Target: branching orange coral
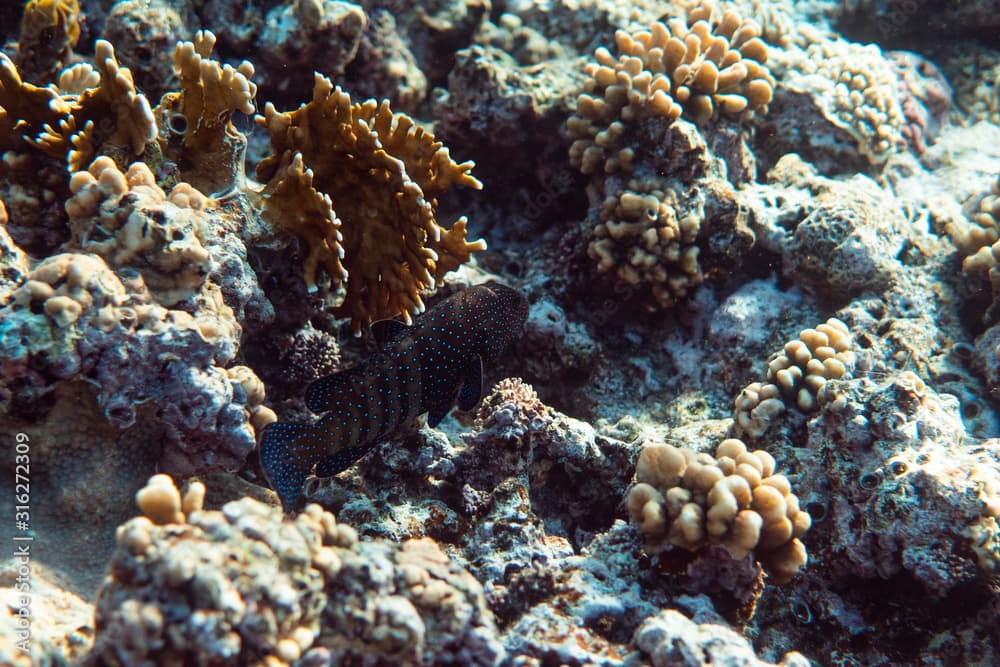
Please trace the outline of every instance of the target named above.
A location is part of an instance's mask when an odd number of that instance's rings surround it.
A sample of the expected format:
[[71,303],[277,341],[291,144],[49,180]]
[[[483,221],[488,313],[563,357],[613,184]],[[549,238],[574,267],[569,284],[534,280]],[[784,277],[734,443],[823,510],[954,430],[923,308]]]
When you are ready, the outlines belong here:
[[37,83],[46,83],[52,80],[67,62],[80,36],[79,16],[80,12],[77,0],[30,0],[25,6],[21,24],[17,50],[16,63],[24,77]]
[[[444,146],[406,115],[392,113],[387,101],[353,104],[348,94],[317,73],[312,101],[291,112],[279,112],[269,103],[257,121],[269,132],[273,154],[259,163],[256,177],[264,182],[265,216],[274,224],[299,236],[309,247],[305,278],[311,289],[316,285],[315,267],[323,264],[335,285],[344,279],[338,268],[340,254],[348,274],[345,299],[338,311],[352,318],[355,329],[372,320],[401,314],[406,318],[424,308],[419,293],[485,248],[485,241],[466,241],[466,221],[463,217],[447,229],[436,221],[437,197],[454,184],[480,189],[482,184],[470,174],[473,162],[455,163]],[[294,167],[300,159],[316,191],[328,196],[341,223],[342,245],[337,238],[335,217],[324,215],[289,215],[295,203],[281,200],[298,188],[282,188],[281,180],[290,176],[301,179]]]
[[236,68],[209,58],[217,38],[211,31],[199,31],[192,42],[178,42],[173,55],[174,69],[180,80],[181,91],[165,94],[156,112],[169,130],[183,135],[183,155],[169,155],[181,168],[183,179],[205,192],[218,192],[241,184],[246,140],[231,121],[234,112],[252,114],[255,110],[254,99],[257,87],[251,80],[255,67],[245,60]]
[[46,124],[56,124],[60,118],[70,113],[70,108],[52,88],[42,88],[23,81],[19,72],[13,61],[6,54],[0,53],[0,153],[10,150],[21,151],[28,147],[28,142],[39,133]]
[[60,100],[60,116],[57,121],[46,123],[42,132],[29,141],[52,158],[66,161],[70,171],[84,170],[98,153],[114,154],[113,146],[129,147],[134,155],[139,155],[156,136],[156,127],[147,98],[136,90],[130,71],[118,64],[112,45],[103,39],[95,43],[95,65],[100,78],[100,85],[85,90],[79,95],[65,95]]

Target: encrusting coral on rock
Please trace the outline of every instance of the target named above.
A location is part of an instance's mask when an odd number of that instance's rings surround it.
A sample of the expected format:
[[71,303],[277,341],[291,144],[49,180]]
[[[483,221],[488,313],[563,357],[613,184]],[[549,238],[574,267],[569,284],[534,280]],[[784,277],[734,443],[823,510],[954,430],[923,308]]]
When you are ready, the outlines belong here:
[[293,520],[284,519],[281,512],[249,498],[227,503],[219,510],[203,510],[204,486],[195,481],[182,496],[168,476],[156,475],[136,498],[145,515],[120,525],[110,572],[97,599],[95,643],[87,665],[141,664],[149,660],[238,665],[252,660],[270,664],[324,664],[344,662],[425,665],[461,662],[473,665],[497,665],[505,653],[494,637],[492,617],[486,609],[481,586],[428,538],[409,540],[401,544],[359,539],[356,531],[316,505],[310,505]]
[[109,157],[100,156],[86,170],[74,173],[69,183],[73,196],[65,203],[73,235],[71,243],[83,251],[101,256],[114,268],[130,267],[139,271],[157,302],[165,306],[171,306],[194,295],[201,290],[210,272],[211,256],[202,243],[210,234],[211,218],[204,210],[208,205],[207,198],[187,183],[178,183],[168,196],[158,186],[151,170],[142,162],[133,163],[123,174]]
[[657,553],[672,545],[696,551],[712,544],[720,544],[737,560],[752,552],[776,583],[786,583],[806,565],[806,550],[800,539],[812,524],[808,513],[802,511],[786,477],[776,472],[774,458],[760,449],[750,453],[739,439],[727,439],[719,444],[714,457],[667,445],[649,445],[643,448],[636,465],[636,483],[628,494],[628,512],[642,532],[647,552]]
[[38,400],[60,382],[82,375],[100,383],[98,401],[111,422],[122,429],[135,422],[137,406],[151,399],[159,406],[167,443],[163,464],[169,470],[186,472],[238,465],[254,447],[254,436],[241,400],[223,368],[235,356],[234,328],[239,326],[215,290],[207,295],[204,309],[195,315],[155,304],[137,274],[127,285],[96,255],[63,253],[49,257],[35,266],[11,295],[10,302],[0,307],[0,359],[5,370],[3,381],[4,411]]

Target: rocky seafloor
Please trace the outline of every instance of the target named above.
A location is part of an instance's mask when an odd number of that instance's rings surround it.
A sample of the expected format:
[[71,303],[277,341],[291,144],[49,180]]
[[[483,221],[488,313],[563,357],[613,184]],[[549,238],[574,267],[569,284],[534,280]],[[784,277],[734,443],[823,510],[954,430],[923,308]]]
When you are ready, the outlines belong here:
[[[0,539],[0,665],[994,665],[1000,662],[1000,14],[995,2],[860,0],[761,1],[459,0],[337,2],[330,0],[36,0],[0,6]],[[312,381],[366,360],[375,350],[370,321],[412,315],[467,287],[491,280],[513,286],[530,302],[524,333],[485,374],[484,400],[430,428],[421,419],[398,430],[346,472],[306,482],[307,505],[285,516],[257,461],[259,432],[273,421],[310,422],[302,394]]]

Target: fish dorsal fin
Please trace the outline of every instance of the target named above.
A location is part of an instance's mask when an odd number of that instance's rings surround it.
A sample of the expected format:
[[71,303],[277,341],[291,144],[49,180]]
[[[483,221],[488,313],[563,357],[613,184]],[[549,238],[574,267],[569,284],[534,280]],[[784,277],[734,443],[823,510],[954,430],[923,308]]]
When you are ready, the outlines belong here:
[[315,413],[322,413],[333,409],[337,401],[353,395],[354,378],[363,369],[356,367],[334,373],[319,379],[310,384],[306,391],[305,400],[307,407]]
[[481,355],[474,355],[470,360],[466,366],[463,378],[463,383],[459,391],[457,403],[459,409],[463,411],[468,411],[475,407],[482,398],[483,388],[483,364]]
[[370,326],[373,335],[377,345],[381,349],[388,343],[400,336],[403,332],[411,327],[400,321],[392,319],[384,319],[373,322]]

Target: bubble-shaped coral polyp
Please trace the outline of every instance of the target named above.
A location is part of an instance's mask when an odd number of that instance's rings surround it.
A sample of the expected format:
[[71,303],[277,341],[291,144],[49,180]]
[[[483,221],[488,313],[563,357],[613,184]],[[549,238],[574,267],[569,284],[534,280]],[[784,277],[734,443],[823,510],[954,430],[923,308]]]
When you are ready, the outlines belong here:
[[829,318],[826,322],[813,329],[804,329],[797,339],[789,342],[768,361],[767,381],[750,383],[735,399],[734,419],[737,432],[759,438],[767,429],[772,419],[791,405],[804,412],[811,412],[836,399],[827,386],[829,380],[849,378],[854,368],[855,356],[852,337],[846,324],[837,318]]
[[725,547],[734,558],[740,559],[752,552],[774,581],[781,584],[790,581],[807,563],[807,554],[801,539],[811,525],[810,516],[800,508],[787,477],[775,472],[775,459],[763,450],[749,451],[741,440],[727,439],[719,443],[715,457],[668,445],[651,445],[643,448],[636,465],[636,483],[630,491],[627,504],[630,516],[643,534],[646,550],[655,554],[673,545],[694,551],[716,543]]
[[617,58],[604,46],[595,51],[596,62],[584,67],[589,77],[577,102],[576,114],[568,120],[568,135],[574,141],[570,151],[571,162],[585,173],[612,172],[627,168],[633,151],[622,147],[622,139],[629,123],[652,117],[662,117],[669,123],[685,113],[698,123],[703,123],[720,114],[740,114],[751,111],[764,111],[772,98],[775,82],[766,66],[767,47],[759,37],[761,29],[754,21],[743,19],[731,9],[719,17],[708,4],[693,9],[686,18],[654,23],[650,29],[631,34],[621,30],[616,32]]

